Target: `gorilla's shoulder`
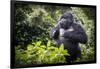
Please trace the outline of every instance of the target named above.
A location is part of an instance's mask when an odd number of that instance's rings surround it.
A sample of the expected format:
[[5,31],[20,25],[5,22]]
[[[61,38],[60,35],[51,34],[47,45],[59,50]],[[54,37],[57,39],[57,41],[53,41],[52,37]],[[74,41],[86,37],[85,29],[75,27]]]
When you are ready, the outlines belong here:
[[84,30],[81,24],[77,23],[73,23],[72,26],[75,30],[81,31],[85,31]]
[[73,23],[72,26],[75,27],[80,27],[82,26],[78,23]]

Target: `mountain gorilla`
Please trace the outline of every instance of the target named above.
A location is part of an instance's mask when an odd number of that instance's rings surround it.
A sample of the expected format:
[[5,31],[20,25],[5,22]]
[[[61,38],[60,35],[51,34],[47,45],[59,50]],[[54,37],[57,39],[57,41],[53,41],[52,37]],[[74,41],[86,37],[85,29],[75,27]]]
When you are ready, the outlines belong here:
[[64,48],[68,50],[68,52],[70,55],[71,56],[66,56],[66,61],[70,63],[74,61],[78,58],[81,58],[81,50],[79,46],[79,43],[81,43],[85,44],[87,41],[87,36],[84,30],[81,26],[82,25],[80,25],[74,21],[74,17],[73,17],[72,13],[66,13],[62,15],[56,26],[56,27],[53,28],[50,33],[51,38],[53,38],[57,45],[58,46],[59,46],[63,43],[64,44]]

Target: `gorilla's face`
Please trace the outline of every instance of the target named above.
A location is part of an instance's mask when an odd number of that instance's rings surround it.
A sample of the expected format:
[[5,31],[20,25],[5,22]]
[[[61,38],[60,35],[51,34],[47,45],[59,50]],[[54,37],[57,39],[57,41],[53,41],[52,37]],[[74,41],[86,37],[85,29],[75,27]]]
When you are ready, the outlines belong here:
[[66,13],[68,14],[64,14],[61,18],[59,22],[60,26],[60,28],[68,29],[71,25],[73,22],[73,17],[71,13]]

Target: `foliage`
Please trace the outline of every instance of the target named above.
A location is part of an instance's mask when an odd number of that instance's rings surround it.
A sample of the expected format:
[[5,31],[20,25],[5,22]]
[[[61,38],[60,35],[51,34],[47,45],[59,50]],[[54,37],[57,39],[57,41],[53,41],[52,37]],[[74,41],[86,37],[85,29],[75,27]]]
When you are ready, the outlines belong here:
[[41,43],[43,42],[39,41],[28,45],[26,50],[20,49],[18,45],[15,49],[16,50],[15,54],[16,52],[16,65],[18,66],[32,64],[51,64],[62,63],[66,63],[66,60],[64,56],[71,56],[69,55],[67,50],[64,50],[64,48],[63,44],[58,48],[59,47],[52,46],[52,44],[50,40],[49,42],[48,40],[47,45],[41,45]]

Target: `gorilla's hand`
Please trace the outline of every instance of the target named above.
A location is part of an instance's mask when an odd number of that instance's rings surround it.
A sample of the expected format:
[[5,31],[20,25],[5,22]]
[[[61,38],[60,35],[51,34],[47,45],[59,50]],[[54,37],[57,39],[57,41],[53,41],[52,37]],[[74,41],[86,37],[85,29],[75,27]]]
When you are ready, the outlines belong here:
[[52,36],[55,40],[56,39],[57,39],[59,35],[59,31],[55,29],[54,31],[53,29]]

